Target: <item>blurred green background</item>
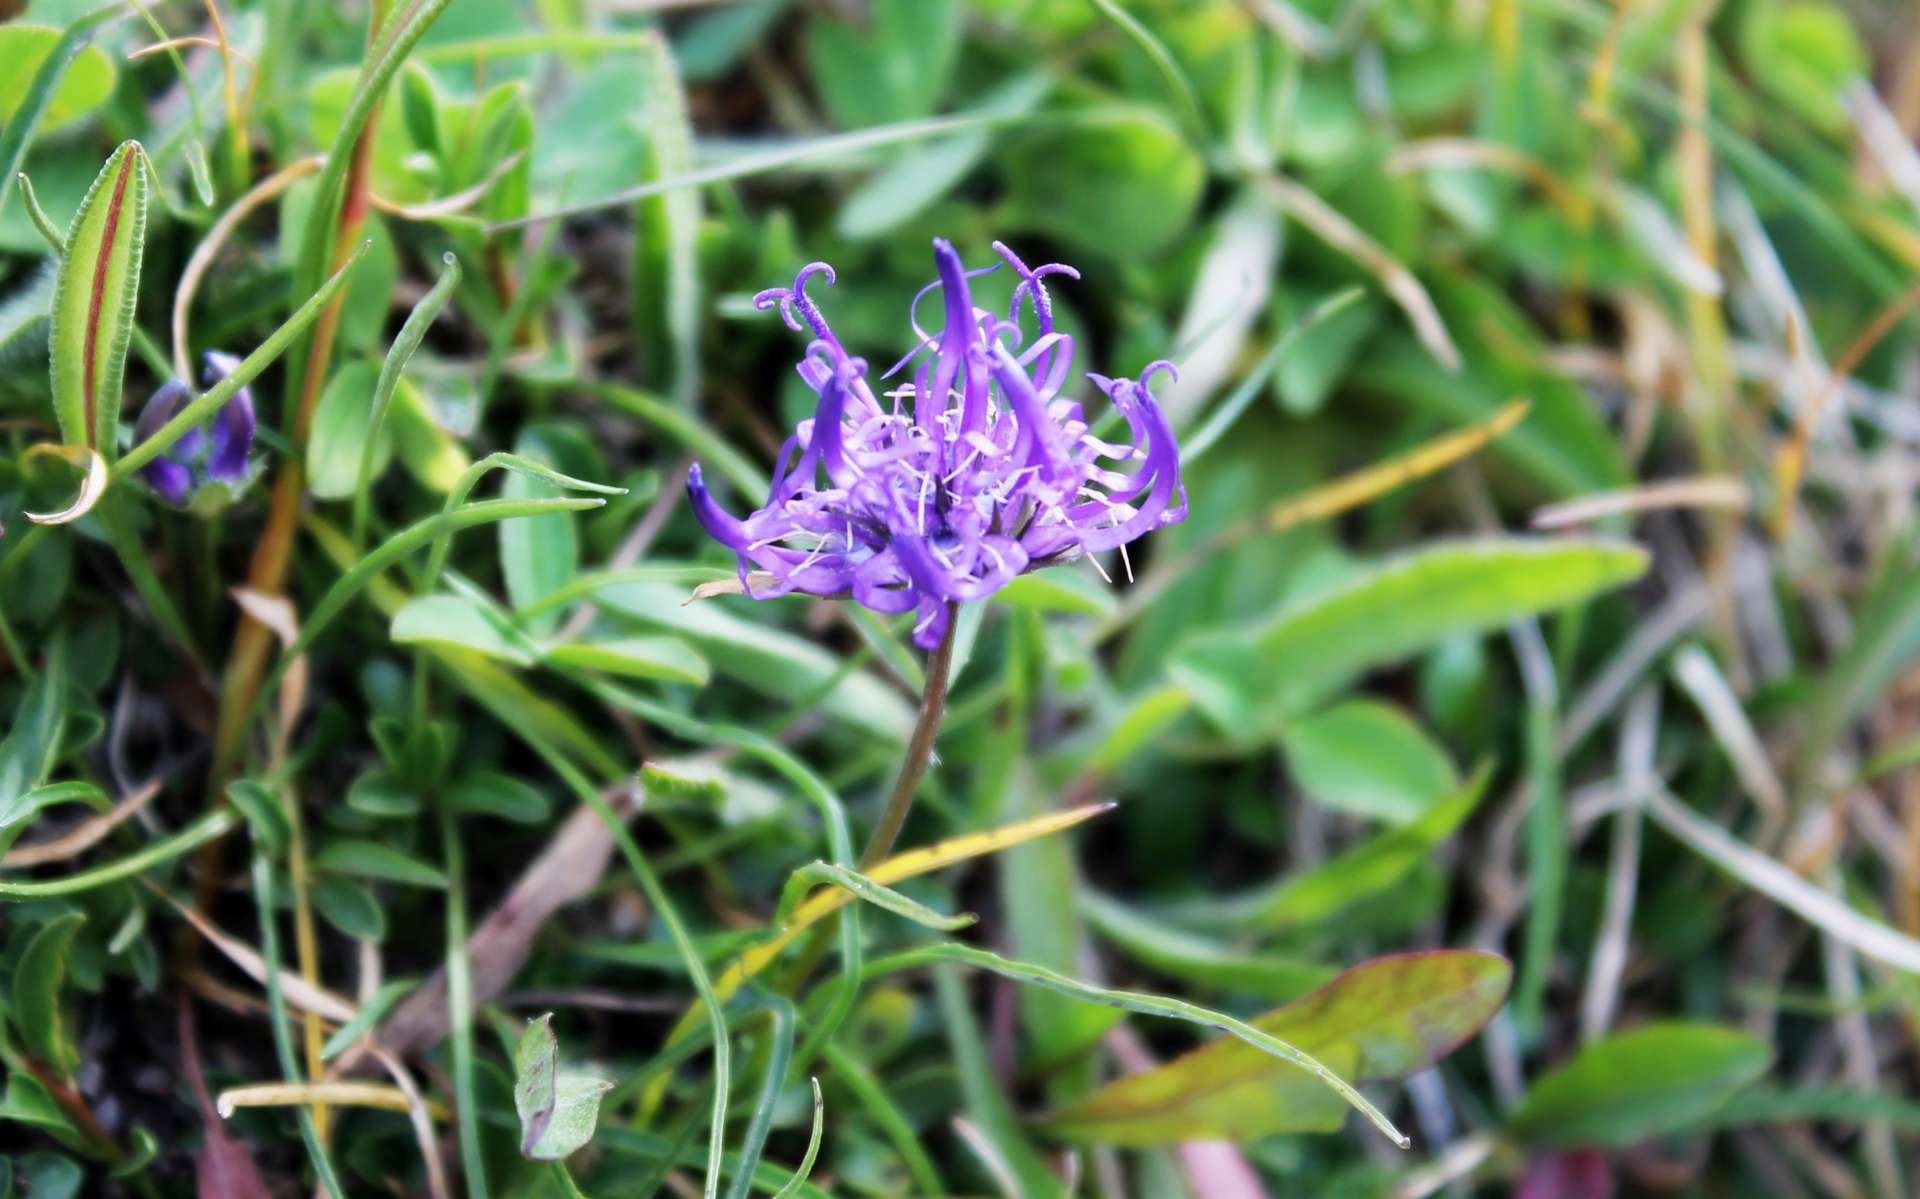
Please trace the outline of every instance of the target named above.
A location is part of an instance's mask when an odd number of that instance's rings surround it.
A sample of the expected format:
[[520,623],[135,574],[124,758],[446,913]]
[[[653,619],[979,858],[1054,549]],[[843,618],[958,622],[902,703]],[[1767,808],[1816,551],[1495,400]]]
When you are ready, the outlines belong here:
[[[1905,1196],[1914,1190],[1920,952],[1920,560],[1912,531],[1920,335],[1920,8],[1900,0],[418,0],[350,3],[0,4],[0,776],[0,1195],[552,1195],[1098,1196]],[[734,569],[681,502],[690,464],[743,512],[815,396],[793,370],[806,344],[751,298],[819,259],[838,273],[810,294],[875,372],[906,354],[935,236],[984,267],[993,242],[1081,271],[1049,288],[1082,370],[1127,377],[1166,357],[1181,373],[1155,391],[1182,443],[1190,516],[1118,555],[1031,575],[963,614],[947,716],[902,849],[973,839],[819,893],[796,915],[779,904],[794,871],[863,841],[902,759],[924,677],[906,625],[835,601],[686,597]],[[114,146],[135,139],[147,187],[122,420],[206,349],[263,354],[258,477],[230,503],[173,509],[127,477],[74,524],[23,521],[73,503],[47,370],[65,280],[91,278],[74,217]],[[1283,1051],[1289,1045],[1357,1084],[1413,1145],[1403,1152]],[[365,240],[337,299],[271,337]],[[625,490],[569,511],[553,473]],[[1006,273],[978,280],[983,306],[1006,305]],[[304,665],[278,668],[283,620]]]

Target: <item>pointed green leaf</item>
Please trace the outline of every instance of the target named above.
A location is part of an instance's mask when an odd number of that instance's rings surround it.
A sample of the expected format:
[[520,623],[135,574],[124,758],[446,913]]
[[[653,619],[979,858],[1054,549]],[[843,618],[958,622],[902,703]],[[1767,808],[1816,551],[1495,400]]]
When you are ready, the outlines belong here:
[[315,870],[432,888],[446,888],[447,876],[436,867],[409,854],[380,843],[360,840],[346,840],[332,843],[315,856],[312,863]]
[[[1386,956],[1348,970],[1313,994],[1252,1021],[1254,1027],[1312,1055],[1355,1082],[1398,1077],[1424,1069],[1470,1038],[1502,1006],[1512,967],[1497,955],[1471,951],[1443,951]],[[1250,1140],[1282,1132],[1327,1131],[1339,1127],[1347,1107],[1313,1075],[1236,1038],[1221,1038],[1156,1069],[1119,1079],[1047,1120],[1048,1131],[1065,1138],[1125,1146],[1149,1146],[1189,1140]]]
[[709,681],[710,669],[705,658],[679,639],[665,636],[636,636],[552,646],[547,650],[547,657],[556,663],[628,677],[647,678],[702,685]]
[[77,1063],[78,1054],[66,1037],[61,1017],[60,997],[73,940],[86,919],[85,912],[73,911],[54,919],[37,931],[27,945],[14,974],[12,986],[12,1014],[27,1051],[65,1077]]
[[349,937],[377,942],[385,940],[388,925],[384,909],[369,886],[355,880],[336,877],[328,877],[315,880],[310,896],[315,909],[334,927]]
[[1538,1145],[1630,1145],[1693,1121],[1713,1111],[1767,1071],[1773,1053],[1766,1041],[1738,1029],[1695,1023],[1670,1022],[1647,1025],[1588,1044],[1570,1061],[1540,1077],[1508,1125],[1519,1140]]
[[543,793],[520,778],[497,771],[479,770],[465,775],[457,781],[444,798],[444,802],[461,815],[487,815],[521,824],[541,824],[547,820],[551,805]]
[[1398,825],[1411,821],[1458,788],[1459,778],[1447,753],[1398,707],[1373,700],[1347,701],[1290,725],[1280,736],[1291,774],[1308,797],[1329,808]]
[[77,1136],[77,1131],[42,1083],[23,1069],[8,1074],[4,1096],[0,1101],[0,1122],[9,1121],[25,1124],[62,1137]]
[[55,410],[65,443],[90,447],[110,463],[117,452],[117,434],[126,351],[131,338],[145,236],[149,169],[143,147],[128,140],[109,157],[69,226],[51,312],[50,351]]
[[[0,126],[10,122],[26,102],[37,72],[56,52],[65,56],[62,30],[44,25],[17,24],[0,27],[0,60],[8,63],[9,74],[0,80]],[[49,130],[71,121],[102,103],[112,94],[117,75],[113,60],[99,46],[73,46],[76,52],[64,65],[64,72],[48,97],[41,119]]]
[[1277,734],[1287,721],[1332,694],[1367,669],[1395,662],[1455,635],[1497,628],[1514,619],[1575,604],[1640,576],[1649,561],[1644,550],[1626,543],[1595,540],[1504,537],[1444,544],[1368,567],[1344,583],[1291,603],[1258,627],[1208,631],[1187,639],[1176,651],[1170,667],[1207,715],[1237,739],[1262,740]]
[[64,726],[66,675],[63,643],[56,641],[44,667],[31,683],[12,717],[12,723],[0,745],[0,853],[23,830],[29,817],[46,806],[69,798],[63,793],[43,794],[41,786],[56,761]]
[[433,643],[456,645],[519,666],[533,665],[538,653],[518,630],[501,620],[497,620],[478,603],[466,596],[442,594],[421,597],[410,601],[392,618],[391,639],[402,644]]
[[1099,617],[1109,616],[1118,605],[1111,589],[1089,574],[1076,569],[1054,569],[1019,575],[991,597],[994,601],[1017,607],[1025,607],[1040,611],[1055,611]]
[[1242,897],[1208,903],[1197,922],[1227,927],[1251,924],[1275,930],[1328,920],[1354,905],[1384,893],[1429,859],[1433,849],[1453,833],[1479,805],[1492,771],[1483,767],[1451,796],[1434,805],[1410,824],[1387,830],[1313,868]]

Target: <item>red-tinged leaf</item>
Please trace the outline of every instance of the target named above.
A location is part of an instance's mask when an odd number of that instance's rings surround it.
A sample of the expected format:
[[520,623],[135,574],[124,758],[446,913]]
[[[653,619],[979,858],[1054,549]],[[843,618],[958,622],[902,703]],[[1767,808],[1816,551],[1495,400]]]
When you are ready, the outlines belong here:
[[131,338],[144,244],[150,168],[140,143],[127,141],[113,153],[96,178],[69,227],[51,309],[50,353],[55,409],[64,442],[96,450],[109,464],[115,455],[126,352]]
[[[1495,955],[1471,951],[1442,951],[1384,957],[1353,967],[1307,997],[1253,1020],[1254,1026],[1303,1050],[1352,1082],[1399,1077],[1428,1067],[1473,1035],[1502,1005],[1511,979],[1510,963]],[[1332,1130],[1344,1119],[1346,1106],[1313,1075],[1233,1038],[1222,1038],[1159,1068],[1117,1080],[1047,1120],[1048,1132],[1064,1138],[1135,1147],[1204,1140],[1246,1141],[1277,1133]]]

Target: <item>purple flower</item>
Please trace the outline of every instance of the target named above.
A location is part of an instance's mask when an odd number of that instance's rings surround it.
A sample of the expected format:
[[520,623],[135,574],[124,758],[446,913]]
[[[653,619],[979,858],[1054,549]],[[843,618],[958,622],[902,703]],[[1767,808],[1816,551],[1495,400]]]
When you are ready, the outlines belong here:
[[[223,406],[208,428],[190,428],[165,452],[141,468],[141,476],[156,493],[173,504],[185,504],[204,490],[219,502],[242,489],[253,473],[249,458],[255,431],[255,413],[249,389],[243,387]],[[191,389],[182,380],[170,379],[150,396],[137,422],[136,439],[141,442],[151,437],[192,399]],[[240,362],[234,356],[211,350],[203,356],[203,385],[210,387],[223,380]]]
[[[1108,397],[1131,431],[1131,444],[1111,444],[1092,435],[1079,402],[1060,397],[1071,370],[1074,339],[1056,330],[1044,277],[1079,273],[1061,263],[1030,268],[1006,247],[994,242],[1002,263],[968,272],[950,242],[934,240],[937,280],[920,291],[942,290],[945,322],[939,334],[926,334],[908,312],[918,345],[881,379],[913,367],[912,378],[877,396],[867,377],[867,362],[847,354],[805,288],[816,273],[834,283],[831,266],[809,263],[792,286],[756,295],[758,308],[778,307],[790,327],[813,336],[797,372],[820,396],[815,416],[801,423],[782,450],[766,504],[739,520],[715,503],[696,465],[687,482],[693,509],[705,530],[737,553],[742,586],[756,599],[792,593],[850,597],[881,613],[915,611],[914,641],[929,650],[944,639],[951,603],[984,599],[1024,572],[1121,546],[1187,514],[1175,439],[1149,389],[1151,376],[1172,364],[1152,362],[1137,380],[1087,375]],[[974,306],[967,280],[1005,267],[1019,276],[1006,316]],[[1019,321],[1029,308],[1036,329],[1029,343]]]

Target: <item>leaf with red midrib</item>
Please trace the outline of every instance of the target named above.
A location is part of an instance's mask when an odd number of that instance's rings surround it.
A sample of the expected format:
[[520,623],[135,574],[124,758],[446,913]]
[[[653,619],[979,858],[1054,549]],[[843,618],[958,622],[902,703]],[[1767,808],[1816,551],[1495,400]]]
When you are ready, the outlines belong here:
[[64,442],[93,449],[110,463],[116,454],[125,358],[131,337],[143,251],[148,200],[148,165],[141,145],[128,140],[107,159],[70,225],[53,299],[49,342],[55,409]]

